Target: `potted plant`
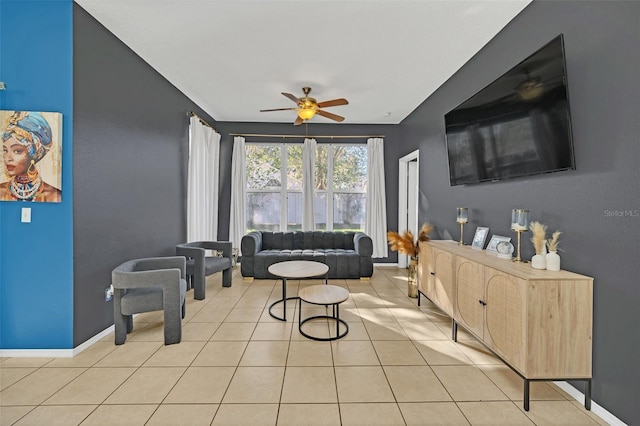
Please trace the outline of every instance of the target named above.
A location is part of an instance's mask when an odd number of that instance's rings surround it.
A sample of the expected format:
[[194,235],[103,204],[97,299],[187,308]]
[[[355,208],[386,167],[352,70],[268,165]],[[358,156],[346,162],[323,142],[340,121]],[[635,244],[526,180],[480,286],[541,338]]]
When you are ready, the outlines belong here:
[[552,234],[552,238],[547,240],[547,243],[549,251],[546,255],[546,266],[547,270],[556,271],[560,271],[560,257],[557,253],[559,244],[559,237],[561,233],[560,231],[556,231]]
[[387,232],[388,243],[390,246],[391,250],[410,256],[410,261],[408,269],[408,296],[414,298],[418,298],[417,279],[417,272],[418,258],[420,249],[419,244],[421,242],[429,241],[429,235],[433,228],[427,221],[421,227],[416,240],[411,231],[407,230],[402,234],[392,231]]
[[529,227],[532,232],[532,238],[531,240],[534,246],[536,254],[532,257],[531,262],[531,266],[536,269],[546,269],[546,242],[547,244],[546,236],[547,226],[539,222],[535,221],[531,222]]

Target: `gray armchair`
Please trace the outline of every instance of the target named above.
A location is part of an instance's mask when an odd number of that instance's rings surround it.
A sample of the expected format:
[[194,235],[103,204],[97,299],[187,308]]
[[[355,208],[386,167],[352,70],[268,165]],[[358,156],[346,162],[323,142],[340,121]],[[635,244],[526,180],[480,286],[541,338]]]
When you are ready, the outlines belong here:
[[161,257],[131,260],[120,265],[112,271],[112,282],[114,290],[114,305],[115,344],[119,345],[125,342],[127,334],[133,330],[133,314],[160,310],[164,310],[164,341],[165,345],[181,342],[181,322],[185,315],[186,275],[185,257],[176,257]]
[[[205,299],[205,277],[220,271],[223,271],[222,284],[225,287],[230,287],[232,275],[232,242],[199,241],[190,243],[180,244],[176,246],[176,255],[186,257],[186,271],[189,287],[193,287],[194,291],[194,299],[201,300]],[[205,256],[205,250],[214,250],[222,252],[222,257],[216,256]]]

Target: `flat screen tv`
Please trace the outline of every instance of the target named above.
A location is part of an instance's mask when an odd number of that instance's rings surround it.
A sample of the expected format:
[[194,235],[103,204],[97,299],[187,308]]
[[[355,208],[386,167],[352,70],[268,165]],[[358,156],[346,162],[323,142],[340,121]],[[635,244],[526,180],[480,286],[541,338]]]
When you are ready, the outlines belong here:
[[561,34],[457,107],[445,115],[446,138],[451,186],[477,183],[575,169],[568,93],[565,64],[563,36]]

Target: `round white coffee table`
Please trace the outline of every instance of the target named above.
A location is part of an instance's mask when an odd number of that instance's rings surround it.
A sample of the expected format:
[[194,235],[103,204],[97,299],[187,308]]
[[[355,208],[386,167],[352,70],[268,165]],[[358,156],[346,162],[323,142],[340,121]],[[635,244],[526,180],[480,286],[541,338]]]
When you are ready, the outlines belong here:
[[[300,301],[299,306],[299,316],[298,320],[299,324],[299,332],[304,336],[311,339],[321,341],[329,341],[338,339],[343,337],[349,332],[349,327],[347,323],[339,317],[339,305],[348,299],[349,293],[346,289],[333,285],[315,285],[300,289],[298,293]],[[336,321],[336,334],[325,338],[313,336],[306,333],[302,330],[302,324],[315,319],[330,319]],[[312,304],[328,306],[332,304],[333,310],[332,315],[319,315],[306,318],[302,321],[302,301]],[[340,334],[340,326],[341,322],[345,326],[345,330]]]
[[[268,267],[268,272],[278,277],[282,280],[282,299],[271,304],[269,308],[269,314],[274,318],[282,321],[286,321],[286,301],[296,299],[300,297],[286,297],[286,289],[287,279],[302,279],[309,278],[324,277],[326,285],[329,268],[326,264],[320,262],[300,260],[284,261],[273,264]],[[283,303],[283,317],[278,317],[272,313],[272,308],[279,303]]]

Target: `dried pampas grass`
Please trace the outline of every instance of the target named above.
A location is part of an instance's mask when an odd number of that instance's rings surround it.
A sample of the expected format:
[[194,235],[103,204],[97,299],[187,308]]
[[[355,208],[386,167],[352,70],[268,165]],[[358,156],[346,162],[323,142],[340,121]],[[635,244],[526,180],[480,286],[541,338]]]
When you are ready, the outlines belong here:
[[433,226],[429,225],[426,221],[420,228],[417,240],[414,240],[414,234],[410,231],[406,231],[402,234],[392,231],[387,232],[388,243],[391,249],[415,258],[419,255],[419,242],[429,241],[429,233],[433,230]]
[[560,231],[556,231],[552,234],[552,238],[547,240],[547,243],[549,251],[557,251],[558,249],[559,241],[559,237],[561,233]]
[[425,242],[430,240],[429,234],[431,233],[434,227],[427,222],[425,222],[421,227],[418,236],[418,242]]
[[536,254],[541,255],[545,253],[546,235],[547,226],[539,222],[535,221],[531,222],[529,227],[532,233],[532,237],[531,240],[535,248]]

